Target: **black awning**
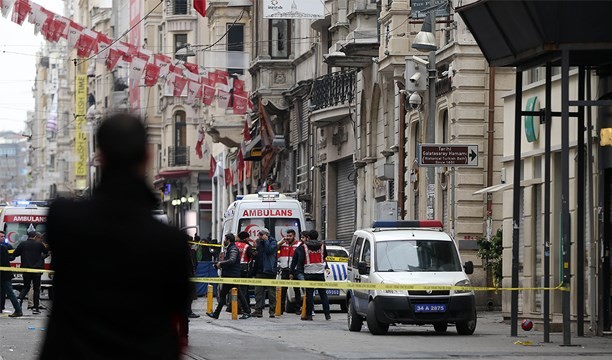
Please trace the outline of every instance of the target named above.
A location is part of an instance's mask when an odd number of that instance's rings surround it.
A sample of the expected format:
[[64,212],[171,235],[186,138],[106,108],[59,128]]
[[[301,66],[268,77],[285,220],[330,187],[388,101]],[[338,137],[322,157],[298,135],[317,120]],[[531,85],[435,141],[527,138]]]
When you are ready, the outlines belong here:
[[610,14],[612,14],[612,1],[557,0],[553,1],[511,0],[481,0],[456,9],[473,35],[490,65],[500,67],[529,67],[541,65],[549,61],[555,63],[560,57],[561,49],[567,49],[571,51],[570,66],[604,66],[612,63],[612,31],[610,31]]

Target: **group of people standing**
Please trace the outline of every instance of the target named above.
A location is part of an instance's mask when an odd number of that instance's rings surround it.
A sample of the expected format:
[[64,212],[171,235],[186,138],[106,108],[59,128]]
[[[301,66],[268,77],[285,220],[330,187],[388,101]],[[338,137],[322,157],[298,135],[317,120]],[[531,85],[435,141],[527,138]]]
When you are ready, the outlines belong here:
[[[23,316],[22,303],[27,295],[28,301],[32,303],[29,307],[33,314],[40,314],[41,305],[40,300],[41,279],[42,273],[38,272],[23,272],[23,286],[18,297],[15,294],[12,285],[13,273],[8,271],[0,271],[0,314],[4,309],[5,301],[7,297],[13,305],[14,311],[9,317],[19,317]],[[48,256],[49,252],[47,246],[43,241],[43,235],[35,231],[28,231],[26,240],[19,243],[16,249],[11,253],[12,248],[9,244],[5,243],[5,235],[4,231],[0,231],[0,266],[5,267],[10,267],[10,261],[17,257],[21,257],[21,268],[39,270],[44,269],[44,259]]]
[[[299,241],[296,237],[296,233],[293,229],[288,230],[286,236],[278,242],[271,236],[268,228],[259,229],[256,240],[251,241],[249,233],[243,231],[236,235],[229,233],[224,236],[224,245],[226,249],[224,259],[215,263],[215,267],[221,270],[221,276],[225,278],[243,278],[276,279],[279,274],[282,279],[325,281],[325,272],[329,272],[326,260],[327,253],[323,241],[318,239],[318,232],[314,230],[302,231]],[[281,300],[281,312],[285,311],[287,288],[283,288],[281,299],[276,299],[276,288],[272,286],[255,286],[255,306],[252,312],[249,303],[248,286],[238,286],[238,298],[239,308],[242,313],[241,319],[247,319],[251,317],[262,317],[265,304],[265,297],[267,292],[270,319],[275,317],[276,302]],[[219,296],[219,302],[215,310],[207,315],[212,318],[218,319],[223,306],[227,305],[227,296],[234,284],[222,284]],[[308,288],[306,292],[306,315],[300,319],[304,320],[313,320],[312,316],[314,305],[314,289]],[[326,320],[331,319],[328,297],[325,288],[317,289],[322,302]],[[296,286],[294,307],[296,314],[301,315],[301,291]]]

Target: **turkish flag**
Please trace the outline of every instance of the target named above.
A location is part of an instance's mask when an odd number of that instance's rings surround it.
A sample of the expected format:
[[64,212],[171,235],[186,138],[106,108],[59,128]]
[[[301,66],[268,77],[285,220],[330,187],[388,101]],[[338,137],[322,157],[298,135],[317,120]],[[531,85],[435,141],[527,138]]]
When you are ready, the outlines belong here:
[[209,177],[212,178],[215,176],[215,172],[217,167],[217,163],[213,155],[211,153],[210,158],[210,160]]
[[202,17],[206,17],[206,0],[194,0],[193,3],[194,8]]
[[[250,141],[252,138],[250,132],[250,128],[248,118],[245,118],[245,122],[244,127],[243,134],[245,142],[248,141]],[[241,152],[240,153],[241,155]]]

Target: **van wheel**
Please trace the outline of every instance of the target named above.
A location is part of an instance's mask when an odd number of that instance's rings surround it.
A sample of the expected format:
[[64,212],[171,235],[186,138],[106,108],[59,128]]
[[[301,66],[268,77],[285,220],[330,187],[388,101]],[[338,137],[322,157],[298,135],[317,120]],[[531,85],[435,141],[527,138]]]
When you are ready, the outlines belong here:
[[474,309],[473,319],[471,320],[459,322],[456,323],[456,327],[458,334],[463,335],[472,335],[474,332],[476,328],[477,322],[477,315],[475,310]]
[[361,330],[363,323],[363,319],[356,311],[353,304],[352,305],[352,300],[348,299],[348,309],[347,313],[348,325],[349,331],[358,332]]
[[444,322],[442,323],[434,323],[433,326],[436,332],[439,333],[446,333],[448,326],[448,324]]
[[368,327],[371,334],[376,335],[384,335],[388,332],[389,324],[378,321],[376,317],[375,310],[375,306],[373,301],[370,301],[368,305],[367,318],[366,317]]

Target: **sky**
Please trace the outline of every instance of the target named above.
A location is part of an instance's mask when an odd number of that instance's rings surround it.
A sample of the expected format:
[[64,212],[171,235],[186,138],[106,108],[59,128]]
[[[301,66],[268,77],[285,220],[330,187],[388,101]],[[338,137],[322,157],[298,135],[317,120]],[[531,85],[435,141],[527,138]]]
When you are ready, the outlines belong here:
[[[22,26],[12,22],[9,15],[6,19],[0,16],[0,131],[7,131],[24,132],[28,109],[34,111],[34,101],[32,93],[36,72],[35,68],[36,52],[41,49],[44,40],[41,35],[34,36],[33,25],[28,23],[27,18]],[[63,0],[34,0],[34,2],[58,14],[63,14]],[[36,114],[44,118],[45,114]]]

